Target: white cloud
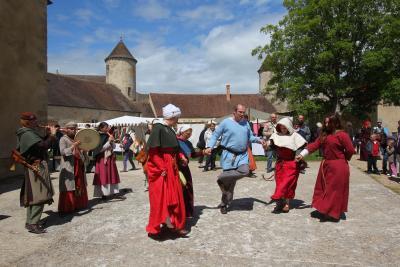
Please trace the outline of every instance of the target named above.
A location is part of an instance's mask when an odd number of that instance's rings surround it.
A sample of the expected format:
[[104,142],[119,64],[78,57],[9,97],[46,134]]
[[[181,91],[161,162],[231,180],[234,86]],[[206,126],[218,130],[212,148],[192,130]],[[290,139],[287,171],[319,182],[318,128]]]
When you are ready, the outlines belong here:
[[158,2],[155,0],[149,0],[151,1],[146,1],[139,4],[135,4],[133,7],[133,11],[134,15],[138,16],[150,21],[154,20],[165,19],[170,17],[171,11],[166,7],[162,5]]
[[196,21],[200,20],[201,21],[213,21],[230,20],[235,16],[227,8],[221,5],[202,5],[204,6],[199,6],[196,8],[192,10],[185,10],[181,12],[178,16],[183,19],[193,20]]
[[91,9],[82,8],[75,10],[74,14],[76,18],[75,23],[80,26],[84,26],[89,24],[92,20],[93,19],[97,18],[97,17],[93,12]]
[[256,6],[259,6],[270,3],[273,0],[240,0],[239,4],[241,5],[245,5],[252,4]]

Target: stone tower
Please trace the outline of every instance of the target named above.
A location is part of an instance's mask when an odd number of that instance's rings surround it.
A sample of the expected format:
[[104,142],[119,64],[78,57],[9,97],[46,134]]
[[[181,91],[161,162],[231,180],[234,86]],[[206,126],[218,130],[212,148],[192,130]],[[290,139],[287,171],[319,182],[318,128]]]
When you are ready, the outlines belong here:
[[106,83],[115,85],[127,98],[133,101],[136,101],[136,65],[137,61],[130,52],[121,39],[112,51],[109,56],[105,57],[106,69]]
[[277,111],[277,112],[284,113],[289,111],[288,107],[288,103],[285,101],[281,101],[277,99],[276,100],[275,93],[276,95],[276,90],[274,89],[271,91],[266,92],[266,87],[268,86],[273,88],[273,85],[268,85],[268,83],[272,78],[274,73],[270,71],[265,67],[264,63],[258,71],[259,77],[259,93],[265,96],[268,101],[270,101]]

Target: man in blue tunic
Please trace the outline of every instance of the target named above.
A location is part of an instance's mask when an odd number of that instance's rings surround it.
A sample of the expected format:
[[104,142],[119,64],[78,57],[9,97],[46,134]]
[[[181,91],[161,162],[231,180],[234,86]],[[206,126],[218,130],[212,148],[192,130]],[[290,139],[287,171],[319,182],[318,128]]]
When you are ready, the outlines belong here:
[[244,105],[239,104],[234,108],[233,117],[225,119],[214,132],[210,140],[204,153],[210,155],[213,148],[220,137],[222,137],[220,148],[223,149],[220,161],[223,171],[218,177],[217,181],[222,193],[220,208],[221,214],[226,214],[233,197],[234,190],[237,180],[238,180],[248,175],[249,171],[249,162],[247,150],[248,144],[252,142],[262,143],[264,145],[265,142],[259,138],[254,136],[248,124],[244,119],[246,108]]

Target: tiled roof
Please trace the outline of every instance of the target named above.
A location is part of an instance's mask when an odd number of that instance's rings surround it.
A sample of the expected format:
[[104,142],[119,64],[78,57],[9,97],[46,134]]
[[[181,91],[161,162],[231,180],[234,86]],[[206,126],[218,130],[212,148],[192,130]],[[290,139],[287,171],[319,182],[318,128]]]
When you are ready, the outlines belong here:
[[73,78],[78,79],[91,81],[96,82],[105,83],[106,81],[106,76],[102,75],[73,75],[70,74],[66,75],[62,75],[64,76]]
[[251,108],[269,113],[275,112],[275,108],[273,106],[264,96],[257,94],[231,94],[231,100],[227,102],[227,98],[225,94],[204,95],[188,94],[168,94],[150,93],[150,98],[156,112],[156,117],[162,117],[162,107],[170,103],[174,104],[180,108],[182,112],[182,117],[187,118],[217,118],[232,113],[234,106],[238,104],[242,104],[249,108]]
[[108,55],[105,59],[106,62],[108,59],[115,58],[121,58],[132,59],[136,64],[137,62],[137,61],[133,56],[125,45],[121,39],[112,51],[109,56]]
[[48,105],[74,107],[90,108],[104,110],[124,111],[133,112],[139,112],[131,102],[123,95],[119,89],[114,86],[109,84],[80,79],[67,76],[48,73],[47,77],[48,83]]

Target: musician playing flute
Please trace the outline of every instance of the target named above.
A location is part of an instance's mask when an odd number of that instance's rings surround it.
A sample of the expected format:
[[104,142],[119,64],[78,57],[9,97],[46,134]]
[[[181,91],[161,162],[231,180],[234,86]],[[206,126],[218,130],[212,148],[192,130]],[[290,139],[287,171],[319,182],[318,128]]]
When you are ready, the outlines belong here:
[[87,183],[86,178],[85,163],[88,164],[88,159],[87,152],[80,149],[79,147],[80,141],[74,141],[77,127],[77,123],[70,122],[65,125],[65,130],[66,134],[61,138],[59,146],[60,148],[61,160],[59,180],[59,189],[60,193],[59,197],[58,210],[60,214],[67,214],[78,210],[85,209],[88,205]]
[[37,130],[38,126],[37,118],[35,114],[31,112],[21,113],[20,120],[21,128],[17,130],[17,149],[24,158],[23,160],[25,168],[25,177],[24,182],[21,188],[20,199],[21,205],[27,208],[27,217],[25,227],[30,233],[41,234],[46,232],[41,223],[40,220],[45,204],[52,204],[54,192],[49,173],[47,164],[48,156],[47,151],[55,140],[56,131],[55,127],[49,127],[50,133],[43,139]]

